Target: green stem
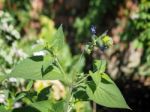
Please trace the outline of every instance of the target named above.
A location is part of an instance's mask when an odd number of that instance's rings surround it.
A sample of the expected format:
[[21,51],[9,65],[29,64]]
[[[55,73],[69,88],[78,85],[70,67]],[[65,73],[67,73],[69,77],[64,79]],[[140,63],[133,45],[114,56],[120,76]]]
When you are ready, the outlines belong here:
[[53,51],[47,48],[45,48],[55,59],[56,62],[60,70],[64,76],[65,80],[66,78],[66,73],[64,71],[64,69],[63,69],[57,56]]
[[[70,85],[69,90],[66,100],[67,102],[66,103],[65,112],[71,112],[72,108],[72,105],[71,107],[70,103],[72,99],[72,95],[73,85],[76,80],[75,79],[78,73],[78,72],[74,74],[76,75],[73,75],[72,80],[71,87]],[[83,51],[77,63],[81,63],[84,52],[85,51]],[[72,69],[75,71],[73,72],[76,72],[76,68]]]
[[[70,105],[70,103],[72,99],[71,100],[72,94],[73,85],[72,84],[69,88],[69,90],[66,100],[66,104],[65,111],[63,112],[71,112],[72,108]],[[73,86],[76,87],[82,82],[87,79],[88,76],[89,78],[90,74],[86,74],[88,75],[86,76],[75,84],[77,86]]]
[[64,76],[65,78],[66,76],[66,75],[61,65],[60,64],[59,60],[58,59],[56,55],[55,57],[56,63],[57,63],[60,70]]
[[[76,68],[74,67],[72,68],[74,73],[72,79],[72,83],[75,83],[73,81],[75,80],[76,81],[77,74],[79,74],[79,70],[78,72],[76,72]],[[84,52],[86,51],[84,50],[83,50],[78,61],[76,62],[80,64],[82,61]]]
[[71,108],[70,103],[72,99],[71,100],[72,94],[72,86],[70,87],[69,88],[68,94],[66,100],[66,105],[64,111],[65,112],[70,112],[71,110]]
[[90,75],[91,74],[87,74],[86,76],[76,83],[75,84],[74,88],[75,87],[76,87],[82,82],[87,79]]
[[[71,111],[70,102],[72,94],[72,85],[73,84],[69,85],[69,89],[68,94],[66,100],[66,104],[65,111],[63,112],[70,112]],[[66,72],[65,74],[64,70],[61,65],[59,61],[59,60],[55,54],[55,58],[57,65],[58,63],[58,68],[59,66],[60,70],[64,76],[65,80],[67,80],[68,81],[66,76]]]
[[69,83],[68,82],[68,78],[67,80],[66,74],[62,66],[61,65],[59,60],[56,54],[51,50],[46,48],[47,51],[54,57],[57,64],[60,70],[63,75],[65,80],[66,80],[69,87],[68,96],[67,94],[65,109],[64,107],[64,112],[70,112],[72,110],[72,106],[71,108],[70,103],[72,99],[71,100],[72,94],[72,88],[73,90],[72,86],[72,82],[71,84]]

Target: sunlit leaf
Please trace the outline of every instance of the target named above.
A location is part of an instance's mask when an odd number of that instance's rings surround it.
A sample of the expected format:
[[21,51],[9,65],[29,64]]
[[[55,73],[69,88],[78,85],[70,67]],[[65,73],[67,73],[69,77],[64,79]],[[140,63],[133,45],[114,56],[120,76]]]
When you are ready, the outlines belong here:
[[60,51],[58,50],[62,49],[62,47],[64,44],[64,35],[62,25],[61,25],[56,32],[53,39],[52,39],[50,43],[53,45],[51,45],[55,51]]
[[33,107],[37,109],[41,112],[63,112],[64,106],[63,108],[64,104],[63,106],[63,101],[59,101],[56,103],[54,103],[49,100],[45,100],[45,101],[36,102],[30,105]]
[[106,66],[106,60],[94,60],[94,65],[93,66],[94,72],[99,71],[99,73],[101,73],[105,72]]
[[97,72],[93,73],[95,74],[91,74],[91,76],[93,80],[89,83],[88,84],[86,89],[87,95],[88,93],[89,99],[90,99],[99,104],[103,106],[114,108],[125,108],[130,109],[123,97],[120,91],[113,81],[107,76],[109,75],[107,75],[103,73],[104,74],[100,74]]
[[10,75],[8,76],[11,77],[20,78],[36,80],[63,80],[64,78],[62,74],[59,69],[55,66],[53,64],[53,59],[51,57],[45,56],[47,57],[39,56],[35,56],[28,58],[22,61],[18,64],[15,67],[12,71]]

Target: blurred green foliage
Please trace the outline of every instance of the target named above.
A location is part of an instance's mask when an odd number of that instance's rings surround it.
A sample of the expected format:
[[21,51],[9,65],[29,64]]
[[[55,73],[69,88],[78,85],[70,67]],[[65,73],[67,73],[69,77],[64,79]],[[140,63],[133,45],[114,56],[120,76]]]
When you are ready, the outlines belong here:
[[141,64],[138,71],[140,75],[150,75],[149,67],[150,67],[149,59],[150,55],[150,16],[149,12],[150,8],[150,1],[148,0],[141,0],[139,5],[137,6],[139,6],[139,10],[138,12],[134,12],[131,16],[128,22],[128,24],[126,28],[124,33],[123,34],[121,39],[125,41],[129,41],[129,42],[131,41],[135,48],[138,49],[143,49],[143,53],[141,59]]
[[[91,25],[94,25],[98,28],[103,28],[100,30],[101,29],[96,29],[101,33],[102,33],[107,30],[109,30],[109,28],[105,28],[107,27],[103,24],[105,19],[105,23],[108,20],[110,19],[104,16],[109,13],[112,14],[114,13],[112,12],[116,10],[116,5],[123,2],[123,0],[110,0],[112,1],[106,0],[90,0],[88,5],[88,9],[85,15],[86,16],[77,17],[75,21],[74,26],[76,28],[77,32],[77,36],[78,40],[87,42],[85,41],[90,37],[90,33],[89,30]],[[112,18],[113,18],[114,15],[109,16]]]

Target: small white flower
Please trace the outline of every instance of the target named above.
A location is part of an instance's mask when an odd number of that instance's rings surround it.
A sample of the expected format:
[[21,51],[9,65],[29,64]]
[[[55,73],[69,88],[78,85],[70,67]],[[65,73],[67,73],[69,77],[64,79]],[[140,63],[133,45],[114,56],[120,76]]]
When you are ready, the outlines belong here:
[[130,17],[133,21],[134,20],[139,18],[139,14],[137,13],[131,13]]
[[45,56],[46,54],[46,52],[44,51],[40,51],[38,52],[34,52],[33,55],[36,56]]
[[17,102],[14,104],[14,108],[18,108],[22,106],[21,102]]
[[4,103],[5,101],[5,95],[4,94],[0,94],[0,103]]
[[15,78],[9,78],[9,82],[17,82],[17,79]]

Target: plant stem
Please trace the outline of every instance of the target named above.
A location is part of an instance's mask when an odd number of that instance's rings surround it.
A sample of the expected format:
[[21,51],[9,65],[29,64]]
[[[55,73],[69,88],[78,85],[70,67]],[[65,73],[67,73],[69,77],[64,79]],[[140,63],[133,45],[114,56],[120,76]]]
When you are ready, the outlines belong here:
[[59,60],[58,59],[56,55],[55,58],[55,59],[57,63],[60,70],[64,76],[65,78],[66,76],[66,75],[61,65],[60,64]]
[[70,87],[69,88],[68,94],[66,100],[66,104],[64,112],[70,112],[72,108],[71,109],[70,102],[72,99],[71,100],[72,94],[72,86]]
[[[73,73],[74,73],[72,77],[72,82],[73,84],[75,80],[76,81],[77,74],[79,74],[79,71],[76,70],[76,67],[71,68],[73,69]],[[83,57],[83,53],[84,55],[85,50],[83,50],[78,61],[77,60],[77,64],[81,64]]]
[[96,104],[97,103],[93,102],[93,112],[96,112],[97,108],[96,110]]
[[76,87],[82,82],[87,79],[90,75],[91,74],[87,74],[86,76],[76,83],[75,84],[74,88],[75,87]]
[[60,62],[56,54],[51,50],[47,48],[45,48],[55,59],[56,62],[60,70],[63,75],[65,80],[68,81],[66,75],[65,71],[64,70],[60,63]]
[[[66,100],[66,105],[64,111],[65,112],[70,112],[71,110],[70,105],[70,101],[72,94],[72,85],[73,84],[69,85],[69,89],[68,94]],[[60,70],[64,76],[65,80],[67,80],[68,82],[66,75],[66,74],[60,63],[60,62],[57,56],[55,54],[55,58],[56,62],[57,63]]]

